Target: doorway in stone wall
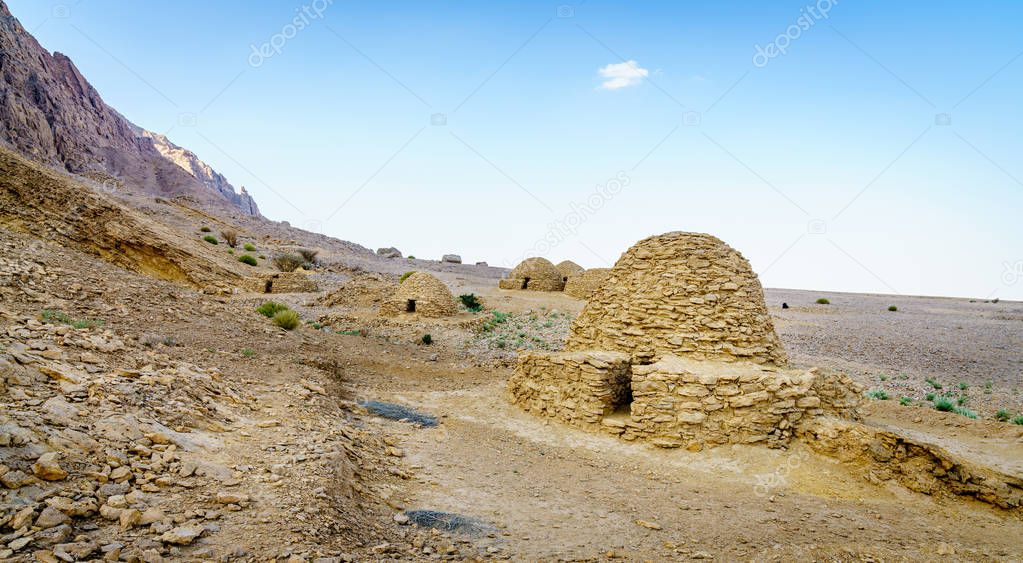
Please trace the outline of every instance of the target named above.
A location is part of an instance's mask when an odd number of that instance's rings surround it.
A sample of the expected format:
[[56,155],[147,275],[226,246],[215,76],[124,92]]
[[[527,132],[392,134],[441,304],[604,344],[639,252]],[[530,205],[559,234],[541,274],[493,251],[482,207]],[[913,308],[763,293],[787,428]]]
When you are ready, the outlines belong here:
[[607,409],[608,413],[603,417],[607,419],[624,421],[630,419],[633,400],[631,370],[627,370],[617,375],[611,385],[611,391],[610,404]]
[[406,312],[411,313],[417,312],[416,311],[416,300],[408,299],[410,300],[407,300],[406,308]]
[[528,288],[528,285],[531,278],[527,277],[525,278],[524,278],[521,289],[525,290],[526,289]]

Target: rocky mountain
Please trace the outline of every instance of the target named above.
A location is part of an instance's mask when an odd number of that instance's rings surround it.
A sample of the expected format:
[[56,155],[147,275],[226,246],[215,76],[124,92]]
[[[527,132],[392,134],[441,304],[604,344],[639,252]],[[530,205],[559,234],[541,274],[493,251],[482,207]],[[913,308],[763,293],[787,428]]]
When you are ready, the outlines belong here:
[[0,0],[0,141],[34,160],[101,181],[112,180],[118,185],[137,192],[167,196],[187,195],[205,204],[238,209],[247,214],[258,216],[259,212],[252,198],[246,192],[237,192],[222,176],[189,152],[134,125],[106,103],[66,55],[48,52],[13,16],[4,2]]
[[247,214],[255,216],[260,216],[256,203],[243,187],[239,191],[221,174],[197,157],[196,153],[172,143],[166,136],[141,129],[141,136],[150,139],[157,151],[166,159],[177,165],[198,180],[202,185],[220,194],[237,207]]

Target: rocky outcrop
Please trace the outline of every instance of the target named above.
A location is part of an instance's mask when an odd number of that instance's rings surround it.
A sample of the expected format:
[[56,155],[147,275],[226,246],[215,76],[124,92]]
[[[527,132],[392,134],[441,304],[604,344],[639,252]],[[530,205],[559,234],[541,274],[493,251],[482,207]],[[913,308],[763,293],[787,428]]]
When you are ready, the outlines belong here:
[[151,140],[154,146],[161,155],[187,172],[208,189],[220,194],[232,204],[246,214],[256,216],[260,215],[258,208],[254,200],[242,186],[239,191],[222,175],[196,156],[192,151],[183,148],[173,143],[163,135],[140,129],[141,135]]
[[[0,0],[0,143],[7,145],[33,160],[137,192],[164,196],[187,195],[206,205],[239,209],[252,216],[259,212],[245,193],[235,194],[230,185],[211,169],[197,173],[165,157],[142,131],[105,103],[68,57],[60,53],[50,53],[33,38],[10,13],[6,5]],[[205,175],[213,182],[207,185]]]

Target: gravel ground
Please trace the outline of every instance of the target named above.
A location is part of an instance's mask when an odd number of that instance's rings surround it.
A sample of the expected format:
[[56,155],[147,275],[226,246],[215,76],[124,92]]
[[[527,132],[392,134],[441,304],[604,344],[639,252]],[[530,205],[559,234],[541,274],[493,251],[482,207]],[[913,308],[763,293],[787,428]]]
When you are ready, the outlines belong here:
[[[982,300],[817,292],[797,290],[767,289],[766,297],[778,331],[794,364],[802,366],[826,366],[842,370],[869,388],[885,389],[895,400],[902,396],[923,399],[928,392],[967,397],[967,404],[982,414],[1003,408],[1016,412],[1023,410],[1023,305],[1017,302],[986,303]],[[814,302],[822,296],[831,302],[820,306]],[[943,387],[938,391],[927,379],[937,382]],[[894,304],[898,311],[887,310]]]

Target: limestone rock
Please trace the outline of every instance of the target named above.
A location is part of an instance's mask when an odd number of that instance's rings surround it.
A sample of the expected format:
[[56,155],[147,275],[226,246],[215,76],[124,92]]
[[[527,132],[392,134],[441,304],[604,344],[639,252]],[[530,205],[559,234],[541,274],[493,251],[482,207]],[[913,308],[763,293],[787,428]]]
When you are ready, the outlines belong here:
[[40,456],[32,466],[33,474],[37,477],[49,481],[63,480],[69,475],[59,464],[59,452],[50,452]]
[[445,263],[462,264],[462,259],[459,255],[451,254],[445,254],[442,258],[441,262]]
[[391,259],[394,258],[400,258],[404,255],[396,248],[392,247],[388,247],[386,248],[379,248],[376,252],[378,256]]

